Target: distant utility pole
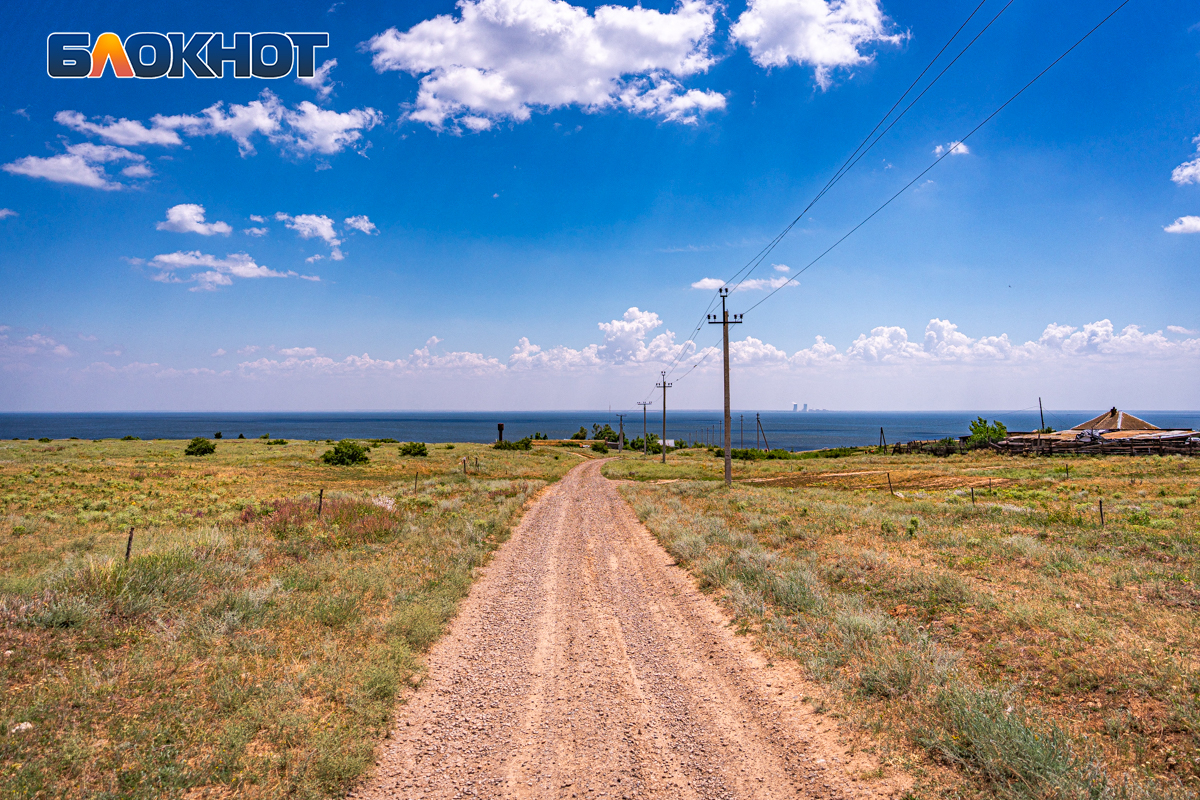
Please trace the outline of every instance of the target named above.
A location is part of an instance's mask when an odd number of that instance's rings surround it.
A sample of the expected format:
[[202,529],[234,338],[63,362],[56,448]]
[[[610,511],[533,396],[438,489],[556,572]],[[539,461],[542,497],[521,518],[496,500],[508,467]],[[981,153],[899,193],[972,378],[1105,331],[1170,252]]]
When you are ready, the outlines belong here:
[[668,383],[665,378],[666,372],[661,370],[662,381],[655,386],[663,390],[662,413],[662,437],[660,441],[662,456],[662,463],[665,464],[666,448],[666,390],[672,387],[673,383]]
[[623,432],[623,419],[626,414],[617,414],[619,421],[619,428],[618,451],[619,453],[623,452],[624,435]]
[[646,413],[648,405],[652,404],[652,401],[638,401],[637,404],[643,407],[644,427],[643,441],[644,449],[644,455],[648,455],[648,437]]
[[732,486],[730,392],[729,363],[729,323],[741,324],[743,315],[738,314],[731,318],[726,308],[726,299],[730,290],[726,287],[722,287],[719,291],[721,299],[721,315],[719,319],[714,315],[709,315],[709,324],[720,324],[723,328],[723,361],[724,383],[724,415],[723,419],[724,437],[724,479],[727,487]]
[[740,422],[741,448],[744,449],[745,448],[744,425],[744,415],[740,415]]

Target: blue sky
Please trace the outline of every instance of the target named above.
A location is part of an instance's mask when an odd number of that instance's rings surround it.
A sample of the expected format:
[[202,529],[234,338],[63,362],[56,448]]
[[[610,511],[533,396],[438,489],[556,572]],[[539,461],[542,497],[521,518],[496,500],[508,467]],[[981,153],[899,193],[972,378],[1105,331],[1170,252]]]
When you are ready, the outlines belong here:
[[[716,281],[727,278],[793,219],[977,4],[788,0],[598,7],[546,0],[373,4],[348,2],[108,8],[67,2],[6,7],[0,120],[0,410],[486,408],[625,408],[650,395],[660,370],[672,370],[678,407],[720,406],[715,328],[688,342]],[[1200,152],[1200,12],[1194,3],[1134,1],[971,139],[831,254],[747,316],[734,343],[734,407],[1021,408],[1045,395],[1056,407],[1200,407]],[[1015,3],[783,241],[752,278],[787,279],[910,180],[1112,9],[1113,2]],[[329,31],[323,80],[48,78],[45,37],[53,31],[103,31]],[[964,33],[972,37],[1004,4],[988,0]],[[735,292],[730,309],[748,309],[768,288]]]

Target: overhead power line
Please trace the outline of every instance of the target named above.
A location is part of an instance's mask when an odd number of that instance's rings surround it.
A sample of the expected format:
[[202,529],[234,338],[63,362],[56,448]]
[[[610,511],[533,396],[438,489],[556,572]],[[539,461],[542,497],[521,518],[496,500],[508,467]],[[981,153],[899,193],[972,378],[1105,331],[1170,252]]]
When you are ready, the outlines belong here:
[[[955,148],[951,147],[947,150],[870,214],[807,264],[793,276],[748,308],[745,313],[749,313],[796,279],[868,222],[953,152]],[[999,114],[1048,72],[1101,27],[1132,0],[1124,0],[1120,4],[1076,41],[1060,55],[960,139],[957,143],[963,143]]]
[[[795,219],[725,282],[727,286],[748,270],[753,271],[816,203],[878,142],[980,37],[1014,1],[1009,1],[922,91],[879,135],[874,136],[966,27],[988,0],[981,0],[968,16],[892,105]],[[694,342],[717,299],[715,293],[688,337],[683,343]],[[668,375],[673,373],[686,351],[684,346],[667,369]],[[749,276],[748,272],[742,279]]]
[[[982,36],[1015,1],[1009,0],[921,91],[874,139],[867,144],[892,113],[897,108],[980,9],[987,0],[983,0],[974,10],[884,116],[847,159],[835,174],[792,222],[779,234],[748,264],[750,268],[738,282],[738,286],[748,278],[792,229],[823,196],[831,189],[870,151]],[[738,278],[737,273],[730,281]],[[747,268],[743,267],[739,274]]]

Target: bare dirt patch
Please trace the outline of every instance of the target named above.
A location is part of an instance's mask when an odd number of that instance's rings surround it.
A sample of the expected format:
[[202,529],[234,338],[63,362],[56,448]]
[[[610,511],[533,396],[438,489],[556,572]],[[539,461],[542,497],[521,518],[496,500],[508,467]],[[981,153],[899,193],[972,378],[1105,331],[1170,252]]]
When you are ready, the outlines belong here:
[[818,487],[856,490],[873,489],[889,490],[888,477],[891,481],[890,487],[895,490],[950,490],[962,488],[1000,488],[1011,484],[1010,479],[978,475],[949,475],[942,472],[914,470],[865,470],[848,472],[798,472],[777,476],[747,479],[739,482],[766,486],[789,487]]

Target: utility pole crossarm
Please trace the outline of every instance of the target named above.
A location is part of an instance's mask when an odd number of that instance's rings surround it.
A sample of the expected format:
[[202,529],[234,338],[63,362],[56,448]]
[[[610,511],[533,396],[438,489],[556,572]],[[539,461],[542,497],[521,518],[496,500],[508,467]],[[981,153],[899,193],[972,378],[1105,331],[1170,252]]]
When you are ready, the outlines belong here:
[[729,325],[742,323],[742,314],[730,315],[726,308],[726,300],[730,290],[726,287],[722,287],[719,291],[721,299],[721,313],[719,318],[714,314],[707,315],[709,324],[721,324],[723,329],[723,363],[724,385],[724,479],[727,487],[732,485],[731,440],[731,411],[730,390]]

